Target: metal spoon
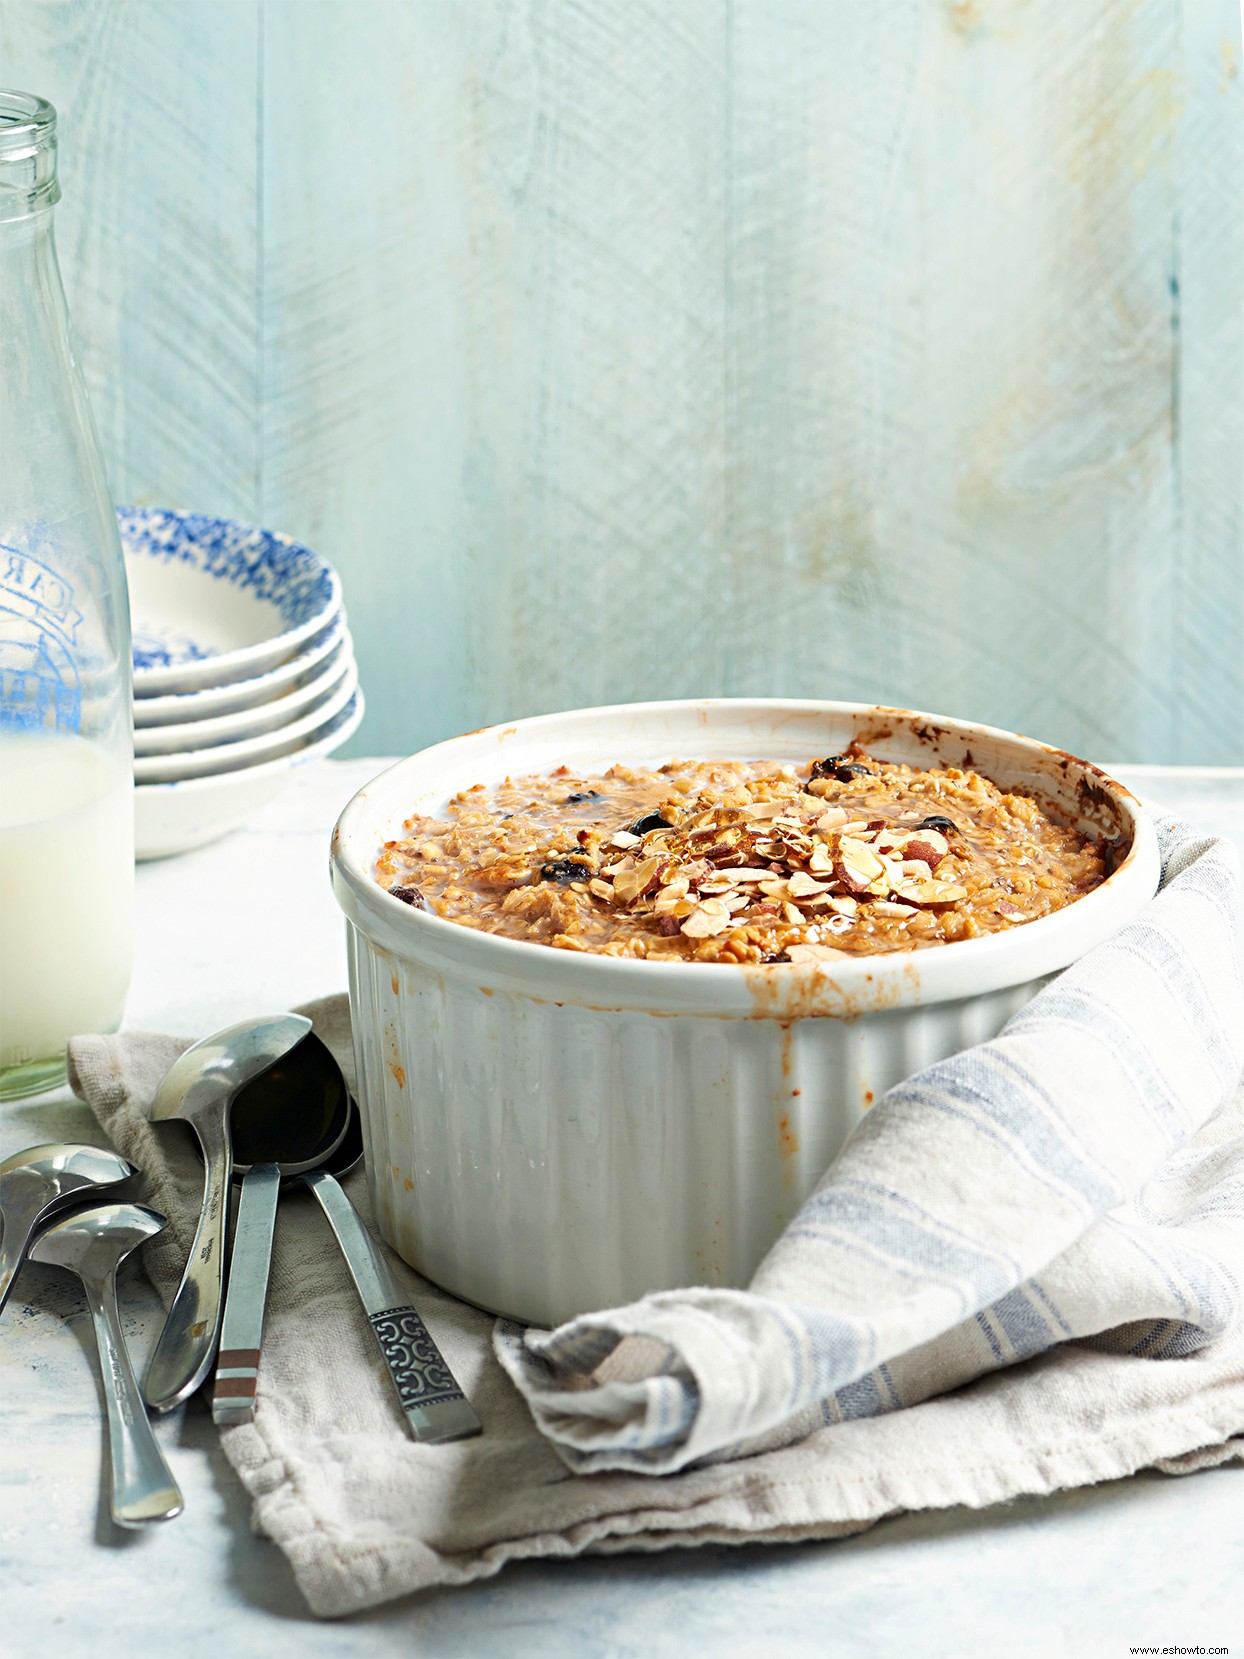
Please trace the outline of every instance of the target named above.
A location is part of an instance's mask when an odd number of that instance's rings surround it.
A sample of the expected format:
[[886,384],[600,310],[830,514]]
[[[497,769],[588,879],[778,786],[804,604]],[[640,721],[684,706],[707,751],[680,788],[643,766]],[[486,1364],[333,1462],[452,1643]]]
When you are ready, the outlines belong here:
[[87,1189],[107,1189],[137,1174],[133,1166],[113,1152],[79,1144],[47,1143],[19,1152],[0,1163],[0,1218],[3,1222],[3,1236],[0,1245],[0,1305],[2,1309],[31,1240],[40,1227],[73,1204],[81,1202]]
[[286,1055],[240,1090],[232,1103],[231,1128],[235,1180],[241,1172],[241,1192],[236,1220],[212,1402],[212,1418],[222,1427],[250,1421],[255,1417],[257,1380],[278,1193],[281,1182],[325,1161],[347,1133],[351,1108],[343,1075],[320,1039],[311,1032]]
[[[434,1442],[463,1438],[481,1432],[481,1423],[456,1382],[416,1309],[408,1303],[381,1252],[377,1249],[335,1176],[353,1167],[363,1157],[363,1136],[358,1108],[352,1102],[346,1135],[322,1164],[298,1177],[312,1190],[328,1218],[347,1263],[411,1433],[416,1440]],[[321,1069],[320,1089],[327,1095],[338,1089],[346,1095],[345,1079],[332,1053],[321,1043],[307,1039],[303,1056]],[[258,1079],[253,1088],[253,1104],[279,1102],[277,1093],[269,1097]],[[252,1356],[230,1369],[245,1372]],[[243,1114],[238,1112],[234,1132],[241,1134]]]
[[287,1014],[239,1023],[199,1042],[180,1056],[163,1079],[149,1115],[154,1122],[178,1118],[190,1124],[200,1140],[205,1162],[204,1196],[198,1225],[183,1276],[144,1379],[144,1395],[149,1405],[162,1412],[170,1409],[197,1389],[210,1368],[218,1340],[225,1271],[225,1237],[232,1158],[229,1130],[230,1107],[240,1088],[291,1050],[310,1031],[310,1021],[300,1015]]
[[136,1384],[121,1329],[116,1294],[116,1272],[121,1261],[148,1238],[163,1230],[165,1218],[144,1206],[116,1203],[81,1210],[53,1223],[39,1234],[29,1251],[31,1259],[75,1272],[84,1283],[100,1357],[108,1421],[111,1477],[110,1506],[113,1519],[119,1526],[132,1527],[177,1516],[183,1509],[183,1498],[154,1438]]
[[300,1178],[314,1193],[333,1229],[362,1303],[412,1437],[418,1441],[436,1443],[471,1437],[483,1431],[480,1420],[460,1388],[416,1309],[410,1304],[335,1176],[351,1168],[363,1155],[362,1125],[356,1105],[352,1107],[350,1127],[340,1146],[323,1167],[306,1172]]

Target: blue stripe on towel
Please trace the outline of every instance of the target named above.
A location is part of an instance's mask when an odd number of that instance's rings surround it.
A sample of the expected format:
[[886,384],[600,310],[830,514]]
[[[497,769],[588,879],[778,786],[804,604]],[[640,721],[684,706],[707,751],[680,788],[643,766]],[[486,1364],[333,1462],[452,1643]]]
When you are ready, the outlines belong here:
[[1005,1357],[1001,1346],[992,1328],[987,1310],[982,1310],[975,1315],[975,1322],[985,1337],[997,1365],[1005,1364]]
[[1014,1279],[1014,1267],[963,1236],[937,1226],[931,1218],[912,1219],[901,1214],[893,1203],[882,1202],[862,1191],[860,1184],[843,1181],[813,1196],[800,1216],[800,1229],[805,1237],[841,1238],[844,1234],[859,1244],[872,1244],[879,1258],[899,1263],[923,1277],[947,1283],[961,1292],[965,1281],[984,1288],[986,1294],[1000,1294]]
[[948,1241],[957,1242],[976,1259],[998,1261],[1011,1277],[1019,1273],[1021,1264],[1010,1253],[989,1248],[981,1238],[949,1223],[945,1218],[932,1215],[922,1204],[890,1187],[841,1174],[835,1184],[839,1190],[863,1193],[882,1201],[894,1210],[904,1212],[926,1232]]
[[[1185,1128],[1184,1116],[1178,1109],[1178,1088],[1163,1072],[1151,1051],[1137,1042],[1135,1027],[1127,1014],[1081,988],[1052,987],[1050,1014],[1065,1025],[1068,1037],[1082,1042],[1087,1036],[1104,1048],[1135,1091],[1137,1101],[1151,1113],[1171,1143],[1181,1136]],[[1042,1019],[1040,1029],[1043,1040],[1053,1043],[1060,1039],[1052,1020]],[[1012,1030],[1024,1031],[1022,1011],[1013,1023]]]
[[889,1404],[883,1398],[874,1373],[870,1372],[856,1381],[837,1391],[835,1396],[842,1418],[846,1420],[877,1415],[889,1409]]
[[1059,1132],[1065,1127],[1045,1092],[1029,1071],[1002,1050],[1005,1036],[986,1049],[970,1051],[930,1068],[917,1083],[900,1086],[900,1092],[922,1108],[963,1118],[987,1138],[1004,1148],[1029,1176],[1067,1199],[1089,1215],[1103,1213],[1123,1196],[1114,1184]]
[[1070,1338],[1074,1335],[1073,1327],[1063,1316],[1044,1288],[1035,1280],[1029,1282],[1026,1288],[1044,1305],[1052,1322],[1057,1326],[1059,1332],[1063,1338]]
[[[863,1322],[854,1322],[819,1309],[792,1307],[766,1301],[763,1305],[790,1345],[795,1342],[793,1331],[802,1331],[805,1343],[798,1348],[799,1373],[808,1391],[804,1397],[810,1399],[836,1391],[844,1382],[855,1378],[872,1368],[876,1339],[875,1327]],[[812,1362],[811,1377],[803,1372],[804,1361],[809,1351]]]
[[989,1311],[1007,1338],[1016,1359],[1026,1358],[1047,1348],[1058,1338],[1047,1319],[1033,1306],[1025,1287],[1019,1287],[995,1302]]

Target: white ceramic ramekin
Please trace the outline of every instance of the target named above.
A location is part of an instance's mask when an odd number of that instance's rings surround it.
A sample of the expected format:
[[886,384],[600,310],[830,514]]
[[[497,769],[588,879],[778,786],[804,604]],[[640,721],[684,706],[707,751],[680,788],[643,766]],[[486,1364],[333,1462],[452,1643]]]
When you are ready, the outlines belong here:
[[[1046,980],[1136,915],[1156,889],[1160,861],[1153,827],[1129,792],[1089,763],[1012,733],[911,711],[835,703],[716,700],[628,705],[540,717],[465,735],[420,752],[376,777],[346,806],[332,838],[333,887],[347,920],[355,1046],[371,1194],[384,1237],[422,1274],[468,1301],[531,1323],[550,1324],[663,1287],[743,1284],[873,1101],[923,1066],[991,1036]],[[971,766],[1003,786],[1032,789],[1063,818],[1092,833],[1120,834],[1131,847],[1109,881],[1058,913],[1010,932],[945,946],[831,963],[762,967],[650,963],[564,951],[481,933],[415,910],[380,889],[372,874],[380,848],[415,813],[438,814],[457,790],[510,775],[711,757],[802,761],[841,750],[855,738],[883,759]]]

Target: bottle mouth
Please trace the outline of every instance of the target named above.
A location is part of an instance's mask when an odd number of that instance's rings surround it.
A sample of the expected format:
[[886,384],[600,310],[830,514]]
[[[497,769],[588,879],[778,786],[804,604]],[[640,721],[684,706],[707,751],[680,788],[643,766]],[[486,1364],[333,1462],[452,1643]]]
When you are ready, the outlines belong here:
[[56,177],[56,111],[49,101],[36,95],[0,88],[0,220],[11,219],[54,204],[60,195]]
[[50,101],[36,95],[0,89],[0,160],[15,161],[32,157],[55,144],[56,112]]

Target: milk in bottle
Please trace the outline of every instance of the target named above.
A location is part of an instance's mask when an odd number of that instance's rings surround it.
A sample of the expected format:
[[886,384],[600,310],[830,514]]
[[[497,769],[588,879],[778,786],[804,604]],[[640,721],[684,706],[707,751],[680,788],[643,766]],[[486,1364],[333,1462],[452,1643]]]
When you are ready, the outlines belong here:
[[34,1092],[64,1077],[66,1040],[78,1033],[114,1031],[121,1019],[130,970],[133,892],[131,672],[128,601],[116,520],[73,348],[55,251],[52,220],[57,199],[55,110],[35,95],[0,90],[0,1100]]
[[0,1074],[59,1056],[74,1033],[112,1031],[119,1026],[130,976],[132,933],[133,833],[131,780],[104,748],[75,734],[27,734],[0,729]]

